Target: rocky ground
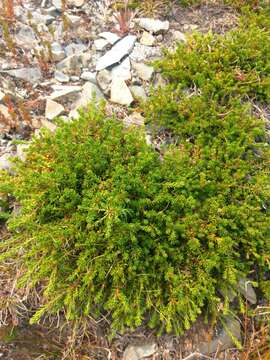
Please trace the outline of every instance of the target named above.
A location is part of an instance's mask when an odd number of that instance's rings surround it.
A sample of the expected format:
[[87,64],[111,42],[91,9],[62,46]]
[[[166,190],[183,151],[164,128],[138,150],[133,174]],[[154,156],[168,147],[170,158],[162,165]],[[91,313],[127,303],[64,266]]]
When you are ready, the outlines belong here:
[[[13,140],[27,140],[43,126],[55,131],[54,117],[61,116],[67,121],[78,116],[78,109],[86,106],[93,98],[97,100],[105,99],[108,113],[116,115],[127,124],[144,125],[143,113],[140,108],[140,100],[147,100],[151,87],[164,86],[164,81],[151,65],[151,61],[162,56],[162,49],[174,48],[178,42],[185,42],[189,33],[195,30],[205,32],[211,30],[220,34],[237,25],[237,14],[230,8],[214,4],[185,9],[175,4],[164,18],[161,13],[153,19],[140,12],[120,12],[114,9],[109,0],[92,1],[80,0],[53,0],[31,1],[26,0],[17,3],[15,7],[15,18],[9,20],[2,16],[0,24],[0,169],[10,169],[8,157],[13,156],[24,157],[23,150],[26,144],[16,144]],[[148,357],[154,359],[238,359],[234,343],[225,328],[237,339],[241,340],[239,319],[227,318],[224,326],[213,329],[205,326],[201,320],[183,337],[166,336],[157,340],[140,328],[135,334],[127,334],[116,339],[111,349],[106,345],[96,341],[96,346],[87,346],[80,359],[114,359],[137,360]],[[10,329],[0,331],[0,359],[58,359],[57,352],[60,345],[55,343],[44,330],[22,327],[15,338],[9,337]],[[244,281],[239,286],[249,303],[256,303],[256,295],[252,287]]]

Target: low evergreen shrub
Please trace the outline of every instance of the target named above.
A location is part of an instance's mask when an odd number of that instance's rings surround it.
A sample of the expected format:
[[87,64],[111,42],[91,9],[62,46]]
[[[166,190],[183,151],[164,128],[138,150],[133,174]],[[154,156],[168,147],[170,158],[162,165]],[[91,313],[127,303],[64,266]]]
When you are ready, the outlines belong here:
[[[11,237],[0,242],[1,262],[11,258],[16,265],[20,279],[18,285],[27,291],[35,287],[41,295],[41,306],[32,318],[32,322],[38,321],[44,314],[56,314],[61,310],[68,320],[79,320],[89,316],[99,319],[104,314],[111,319],[111,331],[123,331],[127,328],[133,329],[145,322],[151,327],[162,330],[180,332],[189,327],[206,306],[211,314],[216,311],[223,294],[232,289],[237,292],[238,277],[251,276],[265,296],[270,297],[269,274],[270,244],[269,213],[270,186],[269,145],[266,141],[264,124],[253,115],[250,105],[244,103],[248,96],[258,100],[269,101],[268,85],[267,30],[258,28],[259,37],[252,26],[243,30],[247,36],[233,32],[226,36],[223,45],[220,38],[194,36],[186,47],[180,46],[176,53],[168,55],[159,65],[164,75],[170,79],[170,86],[156,92],[145,106],[146,117],[156,133],[165,130],[170,132],[175,140],[175,145],[162,150],[160,155],[146,144],[143,130],[124,127],[119,121],[107,117],[103,108],[91,107],[76,120],[61,124],[55,134],[44,132],[41,138],[36,138],[28,150],[26,162],[17,161],[15,175],[2,174],[0,192],[14,198],[21,206],[21,210],[16,216],[11,213],[8,223]],[[247,81],[235,79],[235,68],[244,71]],[[248,50],[245,40],[252,46],[253,53]],[[252,33],[254,44],[249,37]]]

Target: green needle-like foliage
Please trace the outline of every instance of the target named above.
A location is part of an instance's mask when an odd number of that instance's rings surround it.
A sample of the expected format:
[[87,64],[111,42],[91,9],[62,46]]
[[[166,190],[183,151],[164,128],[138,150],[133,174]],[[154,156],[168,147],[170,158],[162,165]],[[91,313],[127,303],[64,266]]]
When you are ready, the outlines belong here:
[[[21,276],[19,284],[23,289],[36,288],[42,297],[42,304],[31,320],[36,321],[44,314],[55,314],[62,310],[68,320],[77,320],[89,316],[99,319],[104,313],[110,318],[112,331],[123,331],[127,328],[133,329],[146,321],[151,327],[180,332],[191,325],[207,305],[210,312],[215,311],[223,293],[236,288],[239,276],[250,276],[269,298],[270,224],[269,202],[270,194],[269,145],[266,141],[264,124],[253,115],[250,106],[244,102],[248,97],[269,102],[269,56],[267,38],[268,32],[258,26],[258,37],[252,25],[244,31],[246,36],[232,32],[223,40],[212,36],[192,38],[186,48],[182,46],[160,64],[162,71],[171,80],[171,85],[156,92],[145,107],[146,116],[154,131],[171,131],[177,145],[168,147],[157,154],[146,142],[143,130],[125,127],[115,119],[107,118],[103,109],[92,106],[75,121],[61,124],[55,134],[46,133],[32,142],[25,162],[17,162],[15,176],[2,175],[0,191],[15,198],[22,208],[19,214],[10,216],[8,224],[12,236],[0,244],[2,254],[0,260],[13,259]],[[236,80],[235,68],[245,74],[246,80]],[[249,51],[247,43],[254,49]]]

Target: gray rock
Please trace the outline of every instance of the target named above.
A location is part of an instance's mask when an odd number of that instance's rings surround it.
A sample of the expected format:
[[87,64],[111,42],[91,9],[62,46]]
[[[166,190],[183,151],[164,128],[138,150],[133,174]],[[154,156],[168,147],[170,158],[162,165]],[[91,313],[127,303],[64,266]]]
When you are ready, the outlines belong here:
[[21,25],[17,34],[15,34],[15,40],[16,44],[22,47],[27,48],[34,48],[37,44],[37,39],[35,34],[33,30],[30,26],[26,25],[22,24],[24,25]]
[[86,0],[68,0],[68,4],[72,6],[78,7],[82,7],[84,5],[85,1]]
[[76,54],[69,56],[60,62],[56,65],[57,70],[59,70],[65,73],[69,74],[76,75],[80,74],[80,71],[82,67],[82,59],[80,54]]
[[38,11],[34,11],[36,12],[33,12],[31,22],[33,21],[37,24],[50,25],[55,19],[55,17],[48,14],[46,15],[42,14]]
[[238,284],[238,289],[241,294],[245,297],[247,301],[254,305],[257,303],[257,297],[255,292],[252,286],[251,282],[246,279],[242,278],[240,278]]
[[161,32],[168,31],[169,27],[169,21],[162,21],[150,18],[140,18],[135,21],[137,22],[139,26],[148,31],[153,33],[157,33]]
[[83,71],[80,77],[81,77],[82,80],[91,81],[92,83],[96,83],[96,72],[84,71]]
[[199,345],[197,350],[201,353],[206,354],[211,354],[216,352],[217,350],[222,351],[232,347],[235,347],[235,341],[240,342],[240,344],[242,340],[241,333],[241,329],[240,322],[234,318],[230,317],[228,317],[225,323],[223,328],[218,336],[214,337],[213,341],[202,343]]
[[51,50],[52,56],[54,61],[60,61],[64,59],[66,55],[61,45],[57,42],[53,42],[51,45]]
[[130,345],[125,349],[123,357],[123,360],[140,360],[146,357],[148,357],[152,355],[157,351],[157,347],[156,343],[152,342],[152,343],[141,345]]
[[110,100],[115,103],[122,105],[126,105],[128,106],[133,102],[133,98],[131,93],[128,87],[123,79],[117,79],[115,77],[112,81],[111,88],[111,95]]
[[5,96],[5,92],[4,94],[0,89],[0,101],[1,103],[4,98]]
[[75,110],[81,107],[86,107],[94,98],[97,102],[105,97],[103,95],[97,86],[91,82],[88,82],[83,85],[82,90],[80,97],[71,108],[75,109]]
[[74,15],[66,14],[66,18],[67,18],[69,22],[73,27],[76,26],[80,25],[82,18],[79,16]]
[[80,44],[73,43],[69,44],[69,45],[65,47],[65,52],[67,56],[69,56],[83,52],[88,48],[83,44]]
[[106,39],[98,39],[94,41],[94,45],[96,49],[96,50],[100,51],[104,50],[109,43]]
[[136,112],[135,112],[130,115],[125,117],[123,120],[125,126],[132,126],[134,125],[139,126],[143,126],[144,124],[144,119],[143,117],[140,113]]
[[51,6],[51,7],[44,9],[41,10],[41,11],[43,14],[51,16],[55,18],[58,14],[58,11],[55,6]]
[[70,78],[65,74],[61,72],[56,70],[54,74],[54,78],[58,81],[62,83],[66,83],[69,82]]
[[47,129],[52,132],[55,132],[57,128],[57,125],[56,125],[50,121],[46,120],[47,119],[42,119],[41,122],[42,127],[46,128]]
[[140,39],[140,43],[143,45],[149,46],[153,46],[155,44],[156,40],[154,36],[148,32],[144,31],[141,38]]
[[153,60],[158,58],[162,56],[161,49],[158,47],[151,47],[137,43],[136,43],[134,48],[130,55],[131,60],[138,62],[144,61],[147,60]]
[[97,71],[102,70],[115,64],[119,62],[127,55],[131,52],[133,48],[136,41],[136,36],[132,35],[128,35],[122,39],[115,44],[110,51],[108,51],[105,55],[98,59],[97,63],[96,68]]
[[2,72],[7,74],[13,77],[27,81],[34,84],[39,82],[41,80],[42,76],[42,74],[39,68],[35,67],[31,67],[33,68],[24,68],[11,70],[3,71]]
[[17,149],[16,155],[20,160],[25,161],[26,159],[26,152],[30,145],[31,144],[19,144],[18,143],[16,151]]
[[140,79],[147,81],[151,81],[150,80],[154,72],[154,68],[150,66],[146,65],[142,63],[132,63],[132,66],[136,72]]
[[120,37],[116,34],[111,32],[103,32],[98,35],[108,41],[111,45],[115,44],[119,39],[120,41]]
[[172,33],[172,37],[174,41],[178,42],[182,42],[186,43],[187,39],[186,41],[186,37],[185,34],[179,31],[175,30],[173,30]]
[[52,4],[58,11],[62,11],[63,10],[62,1],[63,0],[52,0]]
[[72,98],[77,95],[81,90],[81,86],[74,86],[70,85],[72,86],[62,86],[57,88],[49,97],[50,100],[57,100],[61,101],[66,100]]
[[51,120],[63,113],[65,111],[64,107],[60,104],[50,99],[47,99],[46,103],[45,116],[47,119]]
[[108,93],[107,92],[109,89],[112,79],[111,72],[105,69],[103,70],[101,70],[97,75],[96,79],[98,84],[104,93]]
[[130,87],[130,90],[134,98],[140,100],[140,99],[142,100],[146,100],[147,98],[147,96],[145,91],[143,87],[134,85]]
[[130,80],[131,78],[131,69],[130,60],[128,56],[121,64],[116,66],[112,68],[111,73],[112,78],[120,78],[124,80]]
[[0,156],[0,170],[5,170],[9,172],[10,172],[13,166],[12,162],[10,160],[11,154],[8,153],[4,153],[4,154]]

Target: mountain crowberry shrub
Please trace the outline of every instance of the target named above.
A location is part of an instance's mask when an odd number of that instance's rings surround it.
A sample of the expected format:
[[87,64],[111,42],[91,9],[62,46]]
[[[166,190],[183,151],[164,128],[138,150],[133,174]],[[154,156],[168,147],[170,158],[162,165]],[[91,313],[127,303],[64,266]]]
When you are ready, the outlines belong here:
[[[159,65],[171,82],[169,86],[156,92],[144,107],[148,121],[156,132],[164,128],[173,134],[176,145],[167,147],[159,156],[146,142],[143,130],[125,127],[115,119],[107,118],[103,109],[92,106],[75,121],[61,124],[55,134],[46,133],[32,141],[25,162],[17,161],[15,176],[2,174],[0,191],[12,197],[22,206],[19,214],[10,216],[8,224],[12,236],[0,243],[1,255],[0,260],[13,259],[20,275],[19,286],[26,290],[36,287],[42,297],[41,306],[32,318],[33,323],[46,314],[56,314],[61,310],[68,320],[77,320],[89,316],[99,319],[104,314],[111,319],[112,331],[123,331],[127,328],[133,329],[146,322],[150,327],[179,332],[191,325],[205,307],[214,313],[222,296],[231,290],[237,293],[238,277],[251,276],[266,296],[270,297],[269,274],[270,250],[269,226],[270,220],[269,205],[270,191],[269,146],[266,141],[264,124],[253,115],[250,106],[244,103],[248,95],[260,100],[268,100],[267,61],[263,48],[268,46],[264,30],[259,30],[261,36],[254,39],[253,49],[258,56],[250,69],[247,64],[253,55],[245,47],[244,36],[241,43],[235,32],[225,38],[225,45],[209,36],[205,37],[206,46],[199,36],[192,38],[186,48],[182,46]],[[243,70],[249,81],[246,85],[229,73],[235,68]],[[238,54],[240,42],[244,47],[243,57]],[[246,29],[248,43],[253,29]],[[198,91],[191,93],[189,88],[195,84]],[[262,49],[259,45],[259,39],[264,44]],[[255,82],[255,74],[260,81]]]

